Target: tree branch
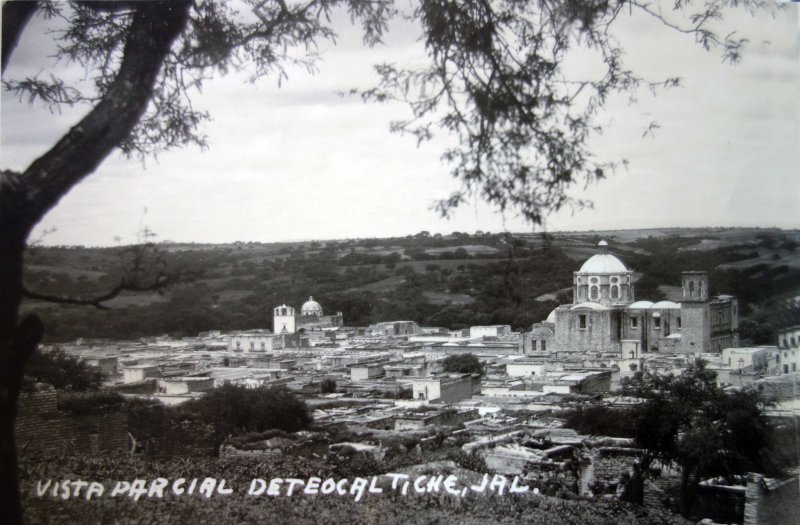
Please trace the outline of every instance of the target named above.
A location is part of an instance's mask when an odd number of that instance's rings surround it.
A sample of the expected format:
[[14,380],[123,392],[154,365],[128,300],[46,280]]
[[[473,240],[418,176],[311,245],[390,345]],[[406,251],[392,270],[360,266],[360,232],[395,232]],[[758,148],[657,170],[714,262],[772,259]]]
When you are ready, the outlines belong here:
[[137,3],[119,70],[111,86],[101,101],[49,151],[31,164],[21,177],[21,185],[10,210],[3,210],[1,219],[5,227],[17,228],[28,233],[33,227],[70,189],[95,170],[105,157],[130,135],[149,103],[158,74],[175,38],[183,31],[189,16],[190,0],[168,2],[146,2]]
[[101,310],[110,310],[110,307],[101,303],[112,300],[124,291],[134,291],[138,292],[151,291],[157,291],[181,281],[183,275],[179,273],[174,275],[158,274],[152,284],[144,286],[131,282],[127,279],[123,279],[119,284],[107,293],[91,298],[83,298],[45,294],[29,290],[23,285],[22,290],[22,296],[31,299],[40,300],[60,304],[67,304],[88,306],[92,306]]
[[32,1],[4,1],[2,8],[2,47],[0,52],[2,55],[2,71],[4,72],[21,34],[30,19],[38,7],[38,2]]

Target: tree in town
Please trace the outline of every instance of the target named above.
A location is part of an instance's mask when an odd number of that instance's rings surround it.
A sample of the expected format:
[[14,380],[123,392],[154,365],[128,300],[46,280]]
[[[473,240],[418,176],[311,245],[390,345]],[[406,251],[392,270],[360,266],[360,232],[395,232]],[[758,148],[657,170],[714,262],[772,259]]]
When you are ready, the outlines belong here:
[[639,372],[623,385],[625,393],[644,400],[633,412],[632,419],[635,441],[645,452],[642,468],[646,472],[654,461],[667,466],[676,466],[681,474],[680,497],[680,514],[689,518],[699,483],[703,480],[712,477],[723,477],[732,482],[734,476],[749,472],[778,473],[779,469],[771,458],[772,429],[764,412],[767,403],[756,389],[722,390],[715,382],[716,373],[706,368],[705,361],[698,360],[689,366],[679,375]]
[[328,378],[323,380],[320,384],[320,389],[323,394],[331,393],[335,393],[337,389],[337,382],[333,379]]
[[443,371],[447,373],[459,373],[482,374],[483,370],[482,366],[477,356],[470,354],[454,354],[445,358],[442,362]]
[[305,403],[285,388],[269,388],[263,387],[254,389],[226,384],[209,392],[199,399],[188,401],[181,406],[181,411],[196,418],[201,422],[213,428],[214,450],[218,452],[219,448],[230,435],[252,432],[262,432],[275,429],[292,432],[308,428],[311,423],[311,417]]
[[[751,10],[774,5],[762,0],[706,0],[700,3],[678,2],[665,12],[650,3],[637,0],[495,0],[423,0],[403,11],[390,0],[244,0],[235,4],[219,0],[131,1],[75,1],[67,4],[44,0],[39,2],[11,1],[3,2],[2,53],[3,88],[25,100],[47,104],[56,111],[62,105],[85,105],[89,111],[46,151],[21,171],[3,170],[0,181],[0,375],[0,505],[11,522],[20,521],[16,460],[13,436],[16,404],[25,365],[43,335],[43,324],[34,313],[20,319],[19,310],[23,296],[42,293],[22,288],[23,256],[32,229],[59,200],[96,169],[114,149],[129,155],[149,155],[186,145],[206,146],[201,125],[209,116],[190,103],[208,76],[244,67],[256,79],[270,74],[285,77],[288,65],[314,66],[316,45],[335,36],[333,9],[344,9],[360,24],[367,46],[379,43],[391,17],[400,14],[420,27],[429,62],[414,70],[388,64],[378,65],[379,85],[361,94],[368,100],[400,99],[409,102],[413,117],[393,127],[425,141],[438,130],[455,135],[459,145],[442,153],[464,188],[438,204],[444,214],[474,193],[503,210],[515,210],[536,224],[549,212],[576,203],[566,192],[576,182],[602,179],[614,165],[591,154],[589,140],[601,130],[595,117],[613,93],[634,95],[638,88],[677,85],[678,79],[646,79],[624,66],[621,45],[609,30],[620,17],[636,11],[661,20],[666,27],[694,37],[703,48],[721,48],[724,59],[736,62],[744,41],[733,34],[718,36],[713,25],[728,6]],[[36,12],[60,21],[61,31],[46,36],[58,40],[54,60],[80,65],[89,81],[74,85],[57,76],[10,78],[5,74],[21,35]],[[574,78],[565,66],[568,56],[588,50],[601,58],[597,76]],[[139,289],[144,285],[122,279],[120,289]],[[97,306],[105,296],[78,301]]]
[[28,381],[35,383],[46,383],[60,390],[85,391],[95,391],[101,388],[105,379],[105,374],[91,367],[80,359],[67,354],[62,350],[58,349],[48,352],[34,352],[27,365],[25,372],[25,376]]

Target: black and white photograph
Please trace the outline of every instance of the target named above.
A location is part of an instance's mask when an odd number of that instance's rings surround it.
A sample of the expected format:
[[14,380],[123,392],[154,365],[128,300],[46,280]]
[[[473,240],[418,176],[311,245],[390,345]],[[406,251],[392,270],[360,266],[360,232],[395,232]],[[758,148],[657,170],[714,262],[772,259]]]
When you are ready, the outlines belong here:
[[797,525],[800,517],[800,2],[775,0],[3,0],[2,5],[2,94],[0,116],[0,520],[3,524],[534,524]]

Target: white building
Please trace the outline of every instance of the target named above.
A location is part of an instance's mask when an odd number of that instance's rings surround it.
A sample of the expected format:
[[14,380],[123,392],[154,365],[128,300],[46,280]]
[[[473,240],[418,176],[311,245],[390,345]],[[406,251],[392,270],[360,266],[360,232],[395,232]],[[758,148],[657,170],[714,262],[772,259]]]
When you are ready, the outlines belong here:
[[475,381],[471,374],[462,374],[434,377],[416,378],[412,380],[412,386],[413,398],[416,400],[425,400],[447,404],[452,404],[462,400],[471,398],[473,393],[480,393],[480,380],[477,378],[478,391],[475,392]]
[[800,325],[795,326],[779,330],[778,335],[778,351],[777,362],[779,373],[784,374],[795,373],[800,370]]
[[506,365],[506,374],[511,377],[521,377],[540,376],[544,375],[547,369],[548,365],[541,361],[517,360],[516,361],[510,362]]
[[511,325],[489,325],[487,326],[474,326],[470,327],[470,338],[473,339],[483,337],[500,337],[509,335],[511,332]]

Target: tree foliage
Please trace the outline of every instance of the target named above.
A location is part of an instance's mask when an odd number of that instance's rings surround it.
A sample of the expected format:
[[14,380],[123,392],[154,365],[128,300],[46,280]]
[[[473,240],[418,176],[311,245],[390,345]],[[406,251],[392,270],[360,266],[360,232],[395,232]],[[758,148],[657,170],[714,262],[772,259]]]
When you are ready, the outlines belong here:
[[337,389],[337,384],[336,380],[328,378],[323,380],[320,385],[320,389],[323,394],[331,393],[335,393]]
[[479,360],[474,354],[455,354],[445,358],[442,363],[443,371],[447,373],[459,373],[482,374],[483,370]]
[[235,433],[258,432],[275,429],[292,432],[308,428],[312,422],[306,404],[285,388],[264,388],[250,389],[230,384],[226,384],[209,392],[200,399],[189,401],[182,406],[186,413],[195,416],[201,421],[213,427],[218,447],[227,436]]
[[644,400],[633,415],[636,443],[646,451],[646,464],[656,461],[664,465],[675,465],[680,468],[682,477],[681,498],[681,513],[688,518],[697,487],[702,480],[711,477],[722,477],[732,482],[734,476],[752,472],[774,474],[781,471],[771,458],[769,449],[772,441],[772,429],[764,412],[767,403],[755,389],[725,391],[715,384],[716,373],[706,368],[704,361],[699,360],[692,364],[680,375],[659,375],[641,371],[624,383],[624,393]]
[[76,357],[68,355],[59,349],[46,352],[40,351],[35,352],[29,361],[26,371],[26,377],[29,382],[36,383],[36,382],[49,384],[58,390],[69,390],[82,392],[99,390],[102,386],[106,376],[100,371],[89,366],[82,360]]
[[[693,35],[703,49],[721,48],[724,61],[737,62],[745,40],[732,33],[717,36],[713,25],[731,5],[751,10],[769,5],[762,1],[714,0],[707,2],[675,2],[671,7],[634,0],[591,1],[435,0],[421,2],[408,17],[421,25],[430,62],[417,68],[402,68],[389,63],[377,66],[381,85],[362,94],[367,100],[401,99],[410,105],[413,117],[393,123],[393,130],[414,135],[420,141],[428,140],[439,130],[458,138],[457,145],[445,151],[441,156],[452,168],[452,175],[462,183],[462,189],[439,201],[436,208],[444,215],[476,193],[501,210],[513,210],[538,225],[546,215],[567,205],[582,207],[591,203],[570,196],[569,191],[576,182],[590,183],[602,179],[620,163],[596,157],[589,147],[590,140],[603,131],[596,116],[614,94],[635,99],[638,89],[678,86],[680,78],[647,79],[624,65],[624,51],[612,31],[616,19],[633,13],[654,17],[673,30]],[[578,72],[568,66],[575,55],[583,56],[582,68]],[[597,74],[589,73],[586,56],[596,57]]]

